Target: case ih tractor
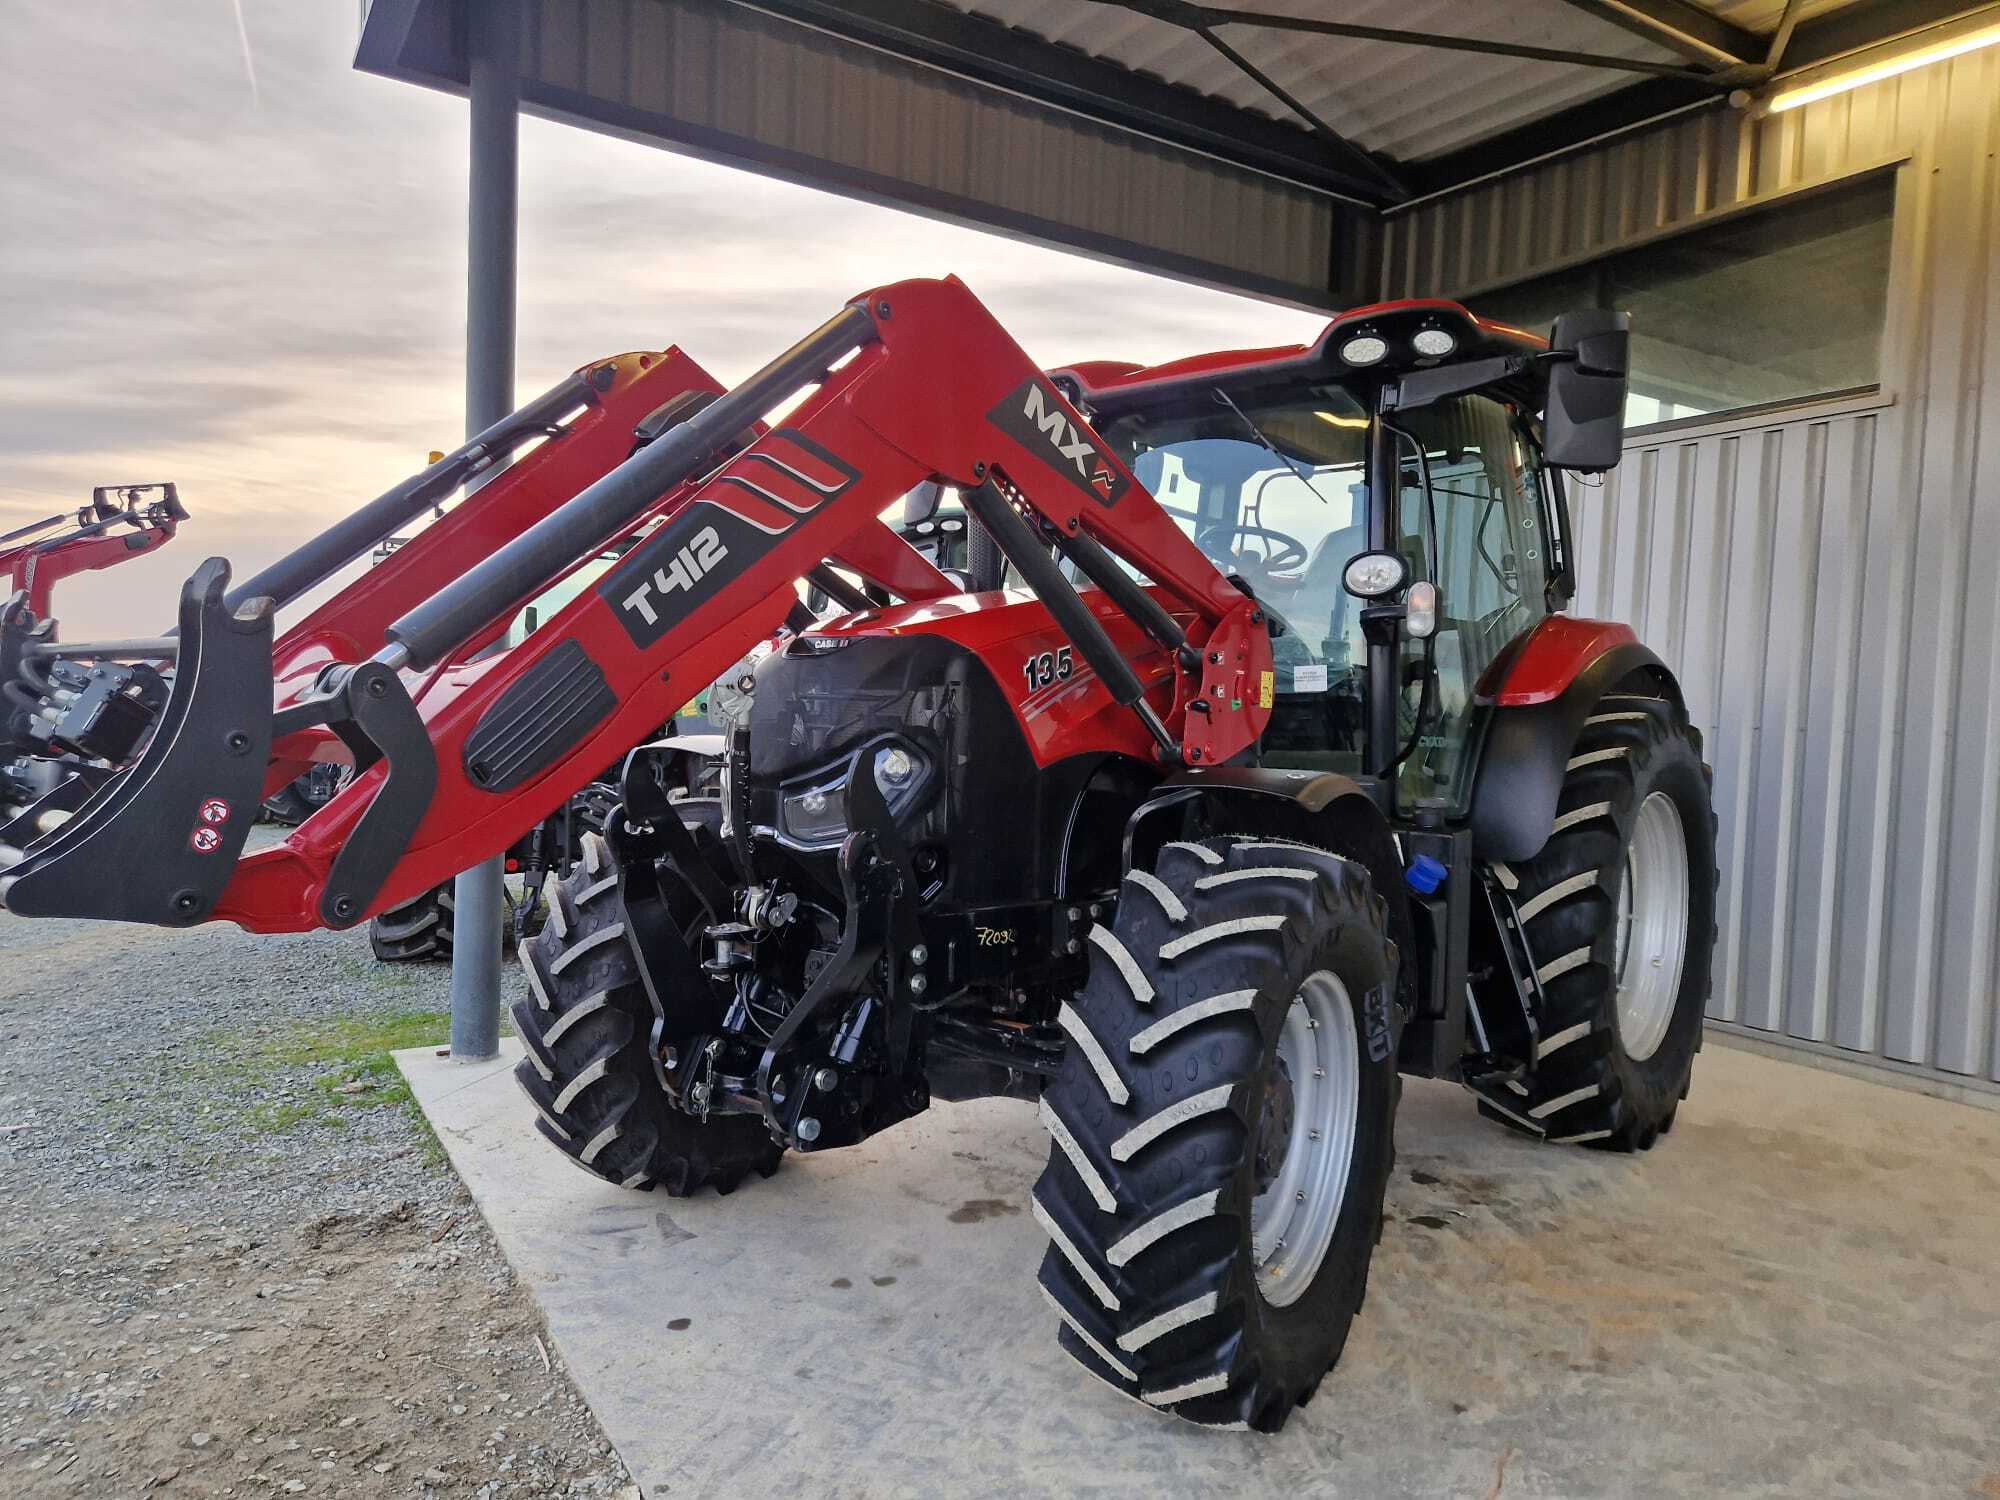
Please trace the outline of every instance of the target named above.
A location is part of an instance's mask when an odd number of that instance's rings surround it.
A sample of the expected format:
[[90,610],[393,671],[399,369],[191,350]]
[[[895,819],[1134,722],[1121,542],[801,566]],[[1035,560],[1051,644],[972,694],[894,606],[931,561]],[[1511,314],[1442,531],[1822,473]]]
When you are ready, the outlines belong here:
[[[510,845],[732,663],[765,646],[719,743],[649,745],[624,758],[619,801],[526,950],[519,1076],[550,1144],[610,1183],[686,1194],[859,1141],[943,1100],[1006,1094],[1033,1102],[1052,1142],[1032,1207],[1050,1242],[1039,1273],[1065,1348],[1097,1378],[1198,1423],[1277,1429],[1337,1359],[1363,1296],[1389,1170],[1400,1073],[1458,1079],[1497,1120],[1548,1141],[1642,1150],[1671,1126],[1697,1048],[1713,938],[1713,826],[1699,744],[1669,669],[1621,626],[1572,618],[1563,471],[1609,469],[1618,457],[1627,331],[1618,314],[1569,315],[1547,343],[1442,302],[1389,303],[1340,316],[1312,346],[1041,372],[956,280],[876,289],[726,395],[676,353],[600,363],[233,593],[221,560],[205,563],[182,594],[179,673],[145,752],[55,832],[8,840],[4,901],[13,912],[281,930],[354,926]],[[396,610],[342,601],[317,653],[271,638],[271,601],[389,532],[439,491],[546,436],[396,557]],[[338,736],[360,773],[283,844],[239,859],[250,811]],[[972,522],[965,579],[947,578],[879,518],[888,502],[930,481],[956,489]],[[523,602],[610,549],[617,559],[518,645],[483,655]],[[848,611],[814,622],[797,599],[809,579]],[[719,759],[709,797],[689,759]]]

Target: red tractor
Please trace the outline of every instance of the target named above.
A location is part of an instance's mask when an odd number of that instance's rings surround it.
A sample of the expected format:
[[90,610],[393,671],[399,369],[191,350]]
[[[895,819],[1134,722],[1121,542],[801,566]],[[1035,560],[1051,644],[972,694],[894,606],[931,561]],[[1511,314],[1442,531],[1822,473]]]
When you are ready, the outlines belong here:
[[[146,750],[60,828],[0,851],[13,912],[281,930],[355,926],[517,840],[732,664],[766,647],[728,701],[721,739],[647,745],[625,757],[617,801],[523,956],[533,997],[516,1008],[523,1083],[548,1142],[611,1183],[685,1194],[861,1140],[943,1100],[1002,1095],[1035,1101],[1052,1145],[1032,1206],[1051,1243],[1039,1273],[1066,1348],[1101,1380],[1196,1422],[1273,1430],[1319,1386],[1360,1307],[1389,1171],[1400,1072],[1460,1080],[1497,1120],[1550,1141],[1643,1150],[1672,1125],[1698,1047],[1713,944],[1713,823],[1700,746],[1671,671],[1624,627],[1560,614],[1572,587],[1563,475],[1618,461],[1628,332],[1620,314],[1570,314],[1547,342],[1436,301],[1375,305],[1337,317],[1311,346],[1042,372],[956,280],[875,289],[730,393],[681,364],[679,389],[637,397],[638,356],[602,363],[481,440],[487,454],[551,435],[451,513],[462,542],[400,549],[427,558],[424,595],[356,613],[310,657],[280,642],[274,709],[270,597],[371,545],[469,470],[464,449],[242,589],[211,559],[183,590],[180,671]],[[240,858],[248,811],[338,739],[359,773],[282,845]],[[947,577],[880,518],[890,501],[930,482],[956,490],[970,523],[962,576]],[[615,558],[519,643],[488,653],[522,604],[607,554]],[[507,484],[543,497],[539,520],[487,498]],[[846,612],[815,622],[798,585],[818,586]]]

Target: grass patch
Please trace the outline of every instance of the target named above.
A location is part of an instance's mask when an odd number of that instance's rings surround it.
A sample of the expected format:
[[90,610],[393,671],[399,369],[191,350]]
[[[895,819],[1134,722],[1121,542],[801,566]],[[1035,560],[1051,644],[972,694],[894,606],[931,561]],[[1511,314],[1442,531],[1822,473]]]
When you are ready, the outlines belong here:
[[396,1075],[390,1053],[404,1048],[443,1045],[449,1039],[449,1015],[441,1010],[406,1010],[300,1025],[284,1035],[270,1040],[266,1053],[269,1061],[290,1065],[324,1063],[362,1068],[380,1064],[372,1076]]
[[445,1045],[449,1037],[449,1016],[438,1010],[404,1010],[301,1026],[265,1040],[241,1063],[248,1073],[267,1078],[283,1070],[310,1070],[310,1092],[256,1105],[250,1111],[252,1122],[264,1133],[280,1133],[310,1124],[341,1126],[357,1111],[394,1107],[402,1109],[416,1126],[425,1160],[442,1167],[445,1154],[390,1054],[404,1048]]

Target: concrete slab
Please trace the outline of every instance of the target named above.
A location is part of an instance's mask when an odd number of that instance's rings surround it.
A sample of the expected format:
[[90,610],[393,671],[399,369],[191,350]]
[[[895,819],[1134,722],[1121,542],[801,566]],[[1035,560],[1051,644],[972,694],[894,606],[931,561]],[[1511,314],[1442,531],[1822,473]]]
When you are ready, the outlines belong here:
[[2000,1116],[1713,1046],[1673,1135],[1645,1158],[1540,1148],[1480,1121],[1456,1088],[1412,1083],[1399,1125],[1400,1161],[1368,1301],[1339,1368],[1278,1437],[1202,1433],[1089,1383],[1055,1347],[1053,1319],[1032,1283],[1045,1242],[1024,1209],[1047,1148],[1029,1107],[1004,1101],[940,1107],[857,1150],[799,1161],[723,1200],[622,1193],[591,1179],[538,1140],[506,1064],[457,1065],[420,1050],[398,1059],[513,1264],[540,1302],[562,1355],[647,1494],[865,1496],[968,1494],[1922,1495],[2000,1500]]

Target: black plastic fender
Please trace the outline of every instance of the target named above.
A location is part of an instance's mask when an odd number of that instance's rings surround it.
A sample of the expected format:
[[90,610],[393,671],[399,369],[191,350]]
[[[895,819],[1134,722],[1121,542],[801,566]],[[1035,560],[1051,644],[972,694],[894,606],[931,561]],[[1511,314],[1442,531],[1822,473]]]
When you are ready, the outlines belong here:
[[1491,708],[1468,812],[1476,859],[1483,861],[1520,861],[1536,855],[1551,833],[1571,747],[1599,699],[1633,678],[1679,707],[1684,706],[1678,682],[1657,655],[1639,643],[1618,645],[1591,661],[1558,697],[1539,704]]
[[[1415,991],[1415,933],[1403,863],[1391,825],[1377,801],[1361,783],[1337,773],[1262,767],[1185,767],[1166,776],[1126,823],[1124,866],[1131,868],[1135,857],[1144,859],[1148,867],[1160,844],[1177,835],[1178,826],[1199,807],[1206,832],[1260,835],[1308,843],[1364,865],[1387,908],[1389,932],[1399,951],[1398,991],[1407,1011]],[[1163,815],[1152,828],[1141,828],[1156,815]],[[1176,808],[1181,817],[1164,816]]]

